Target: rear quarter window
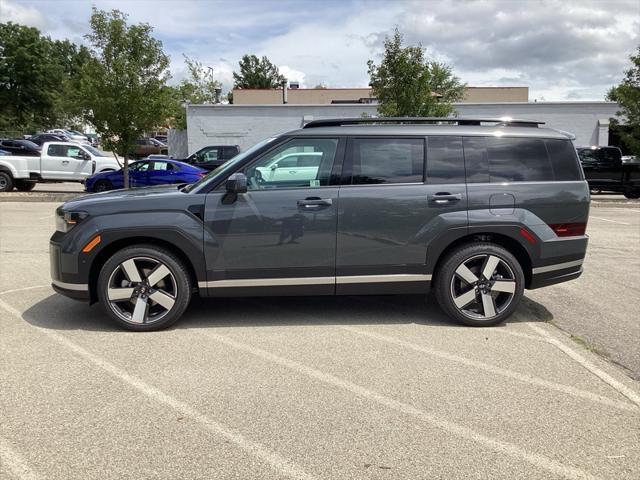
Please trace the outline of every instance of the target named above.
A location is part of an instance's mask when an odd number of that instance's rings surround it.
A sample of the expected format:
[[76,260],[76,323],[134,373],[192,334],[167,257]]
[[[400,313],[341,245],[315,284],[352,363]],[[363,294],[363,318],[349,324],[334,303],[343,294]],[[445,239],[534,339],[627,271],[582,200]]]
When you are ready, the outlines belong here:
[[494,183],[564,181],[582,180],[581,172],[573,145],[569,140],[532,138],[488,137],[465,137],[463,141],[467,182],[472,183]]
[[550,139],[546,139],[545,143],[554,173],[554,177],[556,181],[571,181],[582,180],[582,175],[581,170],[574,146],[570,140]]

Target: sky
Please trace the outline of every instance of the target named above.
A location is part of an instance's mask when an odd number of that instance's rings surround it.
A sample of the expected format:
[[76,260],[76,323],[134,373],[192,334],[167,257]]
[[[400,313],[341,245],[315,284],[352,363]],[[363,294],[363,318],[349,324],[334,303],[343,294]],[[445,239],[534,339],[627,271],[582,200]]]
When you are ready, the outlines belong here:
[[304,88],[322,84],[328,87],[364,87],[368,85],[367,60],[380,61],[385,37],[397,26],[404,35],[406,44],[422,44],[428,57],[449,64],[456,76],[471,86],[529,86],[531,101],[602,100],[611,86],[619,83],[630,64],[628,58],[640,46],[640,0],[457,0],[245,0],[223,1],[185,0],[0,0],[0,22],[10,21],[36,27],[53,38],[84,44],[92,5],[104,10],[118,9],[128,14],[130,23],[149,23],[171,59],[172,82],[178,82],[185,74],[183,54],[214,68],[214,76],[222,82],[225,91],[233,85],[232,73],[243,54],[266,55],[290,81],[299,81]]

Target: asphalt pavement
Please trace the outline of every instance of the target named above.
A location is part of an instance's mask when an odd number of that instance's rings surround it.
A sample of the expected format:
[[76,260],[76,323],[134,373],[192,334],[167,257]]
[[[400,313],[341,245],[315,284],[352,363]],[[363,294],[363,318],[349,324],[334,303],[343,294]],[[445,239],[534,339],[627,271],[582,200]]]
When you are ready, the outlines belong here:
[[588,230],[591,239],[583,277],[573,282],[526,293],[526,299],[506,325],[483,329],[460,327],[447,320],[430,297],[407,296],[294,298],[195,299],[183,318],[172,330],[140,334],[114,328],[100,308],[55,295],[49,285],[48,239],[54,227],[54,203],[0,203],[0,479],[241,479],[284,478],[327,479],[588,478],[635,479],[640,477],[640,395],[638,347],[640,208],[593,208]]

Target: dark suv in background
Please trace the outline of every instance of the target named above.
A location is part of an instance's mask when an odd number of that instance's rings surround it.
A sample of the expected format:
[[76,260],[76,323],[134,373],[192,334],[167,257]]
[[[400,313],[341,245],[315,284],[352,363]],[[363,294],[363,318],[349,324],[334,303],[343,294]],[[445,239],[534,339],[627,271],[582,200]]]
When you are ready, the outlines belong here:
[[633,162],[624,163],[621,150],[617,147],[611,146],[593,146],[591,147],[578,147],[577,150],[585,176],[590,188],[595,191],[606,191],[622,193],[629,199],[635,199],[640,198],[640,164]]
[[[532,289],[579,278],[587,246],[586,228],[589,209],[589,190],[572,143],[565,133],[541,127],[538,121],[403,118],[399,119],[347,119],[311,121],[303,128],[259,143],[193,185],[116,191],[72,200],[57,209],[57,227],[50,244],[53,287],[66,296],[101,303],[114,321],[131,330],[154,330],[169,326],[183,314],[193,293],[203,296],[425,294],[433,287],[437,301],[450,317],[469,326],[496,325],[514,312],[526,288]],[[277,168],[278,162],[293,155],[306,158],[294,168]]]

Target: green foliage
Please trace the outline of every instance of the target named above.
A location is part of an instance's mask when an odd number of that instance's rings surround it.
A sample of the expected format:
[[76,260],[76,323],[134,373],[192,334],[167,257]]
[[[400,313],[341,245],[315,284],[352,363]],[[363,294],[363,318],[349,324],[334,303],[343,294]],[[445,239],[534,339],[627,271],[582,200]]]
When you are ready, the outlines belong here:
[[385,50],[381,65],[375,65],[372,59],[368,61],[368,70],[373,96],[379,100],[378,113],[383,116],[449,116],[455,112],[452,103],[461,100],[466,90],[466,84],[461,83],[459,78],[453,75],[450,67],[445,64],[425,59],[424,50],[421,45],[403,47],[403,36],[396,27],[394,34],[391,38],[387,37],[384,43]]
[[279,88],[285,80],[284,76],[280,74],[278,68],[272,64],[265,55],[260,59],[254,55],[244,55],[239,63],[240,71],[233,73],[234,81],[234,88],[257,89],[272,89]]
[[184,103],[199,104],[213,104],[220,101],[215,89],[221,89],[221,83],[213,78],[213,69],[204,67],[201,62],[192,59],[184,55],[186,65],[188,72],[187,78],[183,79],[177,87],[173,87],[171,91],[171,97],[172,127],[178,129],[187,129]]
[[[640,45],[636,54],[630,56],[631,64],[631,68],[625,72],[625,77],[619,85],[611,88],[607,94],[607,100],[618,102],[621,108],[617,115],[626,118],[625,124],[626,128],[620,131],[620,135],[622,139],[634,155],[640,155]],[[619,125],[619,119],[611,119],[611,126],[615,127]]]
[[168,113],[169,91],[167,87],[169,59],[163,52],[161,42],[152,37],[152,27],[147,24],[127,25],[127,15],[117,10],[101,11],[94,7],[90,21],[91,33],[85,36],[92,46],[91,59],[83,66],[79,91],[83,99],[84,114],[102,137],[106,147],[125,157],[125,187],[128,182],[127,156],[134,148],[136,139],[146,131],[163,124]]

